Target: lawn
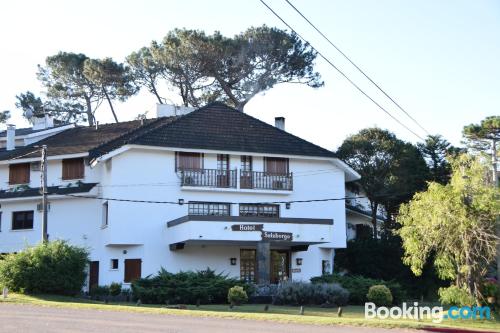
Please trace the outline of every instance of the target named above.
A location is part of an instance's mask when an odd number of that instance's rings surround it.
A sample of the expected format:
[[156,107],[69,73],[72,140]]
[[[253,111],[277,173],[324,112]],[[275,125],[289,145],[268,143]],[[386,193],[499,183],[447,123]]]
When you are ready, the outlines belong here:
[[299,315],[299,307],[285,306],[269,306],[268,311],[264,311],[264,305],[249,305],[237,306],[232,309],[227,305],[202,305],[198,307],[189,304],[185,310],[167,308],[160,305],[137,305],[130,303],[115,303],[105,304],[101,302],[69,297],[42,295],[33,296],[17,294],[10,294],[7,299],[0,299],[0,304],[5,303],[18,303],[44,306],[121,311],[158,314],[167,314],[240,319],[273,321],[323,325],[345,325],[391,327],[420,328],[428,326],[437,327],[451,327],[495,331],[500,331],[500,322],[498,318],[491,320],[447,320],[440,323],[433,323],[429,320],[396,320],[364,319],[364,308],[360,306],[350,306],[344,307],[342,317],[338,317],[336,308],[305,307],[304,315]]

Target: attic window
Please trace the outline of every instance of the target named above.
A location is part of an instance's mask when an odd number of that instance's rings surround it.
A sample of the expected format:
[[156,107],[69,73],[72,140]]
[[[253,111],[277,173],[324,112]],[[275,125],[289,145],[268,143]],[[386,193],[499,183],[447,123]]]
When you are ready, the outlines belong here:
[[83,179],[84,177],[84,159],[82,158],[73,158],[71,159],[63,159],[62,164],[62,179],[65,180]]

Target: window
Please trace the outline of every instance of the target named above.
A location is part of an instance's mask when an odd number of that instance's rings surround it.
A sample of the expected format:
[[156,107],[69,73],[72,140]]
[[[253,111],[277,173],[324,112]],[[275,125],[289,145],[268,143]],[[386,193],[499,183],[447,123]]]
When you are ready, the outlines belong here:
[[331,274],[331,267],[330,260],[322,260],[322,275]]
[[189,202],[188,211],[188,215],[202,215],[223,216],[230,216],[230,204],[226,203],[206,202]]
[[107,227],[109,222],[108,220],[109,208],[108,202],[107,201],[103,203],[103,216],[102,227]]
[[20,164],[10,164],[9,167],[9,184],[13,185],[18,184],[28,184],[30,181],[30,163],[22,163]]
[[117,259],[111,259],[110,264],[110,269],[113,270],[117,270],[119,267],[119,260]]
[[177,152],[176,153],[176,171],[185,169],[190,170],[194,170],[203,169],[203,155],[204,154],[200,153]]
[[63,159],[62,162],[62,179],[64,180],[83,179],[84,177],[84,159],[82,158],[73,158],[71,159]]
[[229,155],[225,154],[217,154],[217,169],[221,171],[228,171],[229,169]]
[[239,215],[242,216],[265,217],[279,217],[279,205],[271,204],[239,204]]
[[257,267],[256,258],[256,250],[250,249],[240,249],[240,278],[246,282],[253,283],[251,282],[256,282],[256,265]]
[[250,172],[252,171],[252,156],[241,156],[241,171]]
[[289,172],[289,160],[286,158],[284,158],[264,157],[264,172],[268,174],[279,175],[287,175]]
[[33,220],[34,212],[32,211],[22,211],[18,212],[13,212],[12,219],[12,230],[14,230],[33,229]]
[[125,283],[129,283],[137,279],[141,278],[141,272],[142,260],[140,259],[125,259],[124,280]]

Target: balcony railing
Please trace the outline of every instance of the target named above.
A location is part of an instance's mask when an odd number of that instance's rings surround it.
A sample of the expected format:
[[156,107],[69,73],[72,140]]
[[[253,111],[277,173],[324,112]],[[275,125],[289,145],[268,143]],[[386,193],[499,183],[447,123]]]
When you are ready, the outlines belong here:
[[276,190],[280,190],[289,191],[293,190],[293,173],[283,174],[270,174],[266,172],[250,171],[240,171],[240,188],[245,189],[253,189]]
[[237,171],[235,170],[204,169],[183,169],[179,170],[181,179],[181,186],[205,187],[224,188],[237,188]]

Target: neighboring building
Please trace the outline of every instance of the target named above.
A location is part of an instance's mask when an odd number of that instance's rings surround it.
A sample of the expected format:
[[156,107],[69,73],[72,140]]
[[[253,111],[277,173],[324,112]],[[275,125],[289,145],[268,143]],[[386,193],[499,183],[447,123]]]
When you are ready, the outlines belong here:
[[0,177],[3,181],[0,192],[0,252],[14,252],[41,240],[40,183],[40,155],[36,146],[47,145],[49,197],[48,230],[50,240],[64,239],[74,244],[88,247],[91,252],[89,285],[119,282],[126,284],[138,277],[154,274],[162,267],[172,272],[210,268],[237,277],[262,283],[279,281],[284,279],[305,280],[332,270],[334,249],[346,247],[346,210],[344,201],[306,202],[311,199],[345,198],[345,183],[359,179],[359,175],[329,151],[286,132],[283,118],[277,118],[277,128],[220,103],[214,103],[189,113],[187,109],[172,116],[163,110],[164,118],[67,129],[28,146],[0,150]]

